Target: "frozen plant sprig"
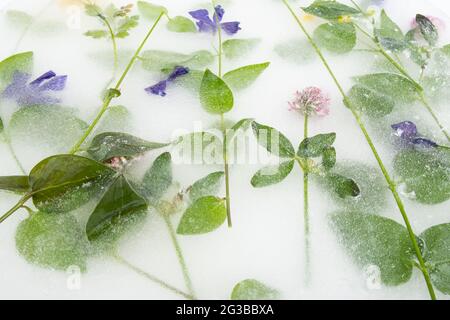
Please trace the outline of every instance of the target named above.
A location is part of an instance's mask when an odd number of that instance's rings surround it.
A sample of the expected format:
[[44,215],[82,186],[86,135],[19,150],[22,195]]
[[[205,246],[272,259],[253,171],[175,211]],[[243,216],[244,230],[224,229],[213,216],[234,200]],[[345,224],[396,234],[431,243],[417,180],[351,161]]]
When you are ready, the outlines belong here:
[[[435,300],[436,296],[433,285],[431,281],[430,274],[418,242],[411,225],[402,200],[396,188],[396,185],[389,174],[363,122],[359,113],[355,108],[350,100],[329,64],[323,55],[322,51],[305,27],[287,0],[283,0],[284,4],[313,48],[331,77],[342,96],[344,100],[344,104],[350,109],[368,144],[392,193],[407,229],[408,235],[418,261],[419,268],[423,275],[431,299]],[[326,12],[335,13],[337,17],[342,15],[342,10],[347,10],[350,14],[354,13],[354,9],[344,5],[341,5],[340,10],[332,9]],[[312,4],[324,6],[331,4],[335,5],[337,3],[333,1],[324,1],[320,0]]]

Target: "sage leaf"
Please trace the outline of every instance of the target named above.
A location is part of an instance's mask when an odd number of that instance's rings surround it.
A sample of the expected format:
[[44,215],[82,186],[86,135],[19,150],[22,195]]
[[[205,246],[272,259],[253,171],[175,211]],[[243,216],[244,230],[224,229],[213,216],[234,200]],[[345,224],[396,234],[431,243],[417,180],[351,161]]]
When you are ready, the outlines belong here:
[[450,154],[446,151],[441,152],[437,150],[433,151],[425,151],[410,149],[401,151],[395,156],[394,163],[394,170],[401,180],[406,186],[408,192],[412,192],[416,200],[421,203],[428,204],[435,204],[443,202],[450,198],[450,173],[448,169],[450,162]]
[[95,240],[114,229],[115,225],[121,224],[123,220],[126,220],[128,216],[140,215],[147,210],[147,202],[139,195],[135,191],[123,175],[120,175],[115,178],[90,216],[86,226],[86,233],[90,241]]
[[145,174],[143,179],[142,186],[144,194],[149,201],[155,203],[160,199],[171,185],[173,177],[172,176],[172,164],[171,157],[170,153],[166,152],[157,157],[150,168]]
[[24,53],[19,53],[11,56],[7,58],[0,62],[0,91],[3,91],[4,89],[11,81],[15,72],[30,73],[32,69],[33,65],[33,52],[22,52]]
[[280,295],[278,291],[254,279],[246,279],[236,284],[231,294],[231,300],[274,300],[279,299]]
[[0,190],[4,190],[19,193],[26,193],[30,191],[31,191],[31,185],[30,187],[28,176],[3,176],[5,177],[0,177]]
[[356,43],[356,31],[355,27],[353,23],[349,23],[329,22],[321,25],[315,29],[313,36],[318,45],[322,47],[331,52],[340,54],[345,53],[351,51],[355,47]]
[[256,121],[253,121],[252,126],[253,131],[259,145],[265,148],[269,152],[283,158],[291,158],[295,157],[295,152],[294,148],[291,143],[282,133],[275,129],[271,127],[257,123]]
[[231,39],[224,41],[222,46],[223,48],[223,52],[226,58],[231,59],[235,59],[240,58],[252,50],[260,43],[260,39]]
[[161,13],[168,14],[168,10],[165,7],[157,5],[144,1],[138,1],[137,3],[139,12],[140,12],[143,17],[150,20],[154,20],[158,18],[159,17]]
[[104,182],[110,179],[114,173],[113,170],[91,159],[73,155],[56,155],[43,160],[32,169],[29,176],[29,180],[33,196],[33,201],[36,207],[42,211],[47,212],[67,212],[77,208],[84,204],[95,195],[97,188],[100,188]]
[[115,35],[118,38],[125,38],[129,35],[129,31],[134,28],[138,26],[139,22],[139,16],[127,16],[122,19],[118,25]]
[[45,267],[64,271],[71,266],[78,266],[82,271],[86,271],[86,262],[89,252],[89,244],[83,230],[77,220],[72,215],[67,213],[58,215],[43,212],[34,213],[28,218],[22,221],[17,228],[15,237],[16,245],[18,252],[22,256],[30,263]]
[[425,242],[425,247],[424,258],[426,262],[432,266],[429,270],[431,279],[436,288],[445,294],[450,295],[450,224],[448,223],[434,226],[424,231],[419,237]]
[[225,222],[227,214],[226,213],[225,200],[212,196],[208,196],[197,199],[184,213],[177,228],[177,234],[188,235],[194,235],[208,233],[213,231],[220,227]]
[[224,81],[234,90],[242,90],[250,86],[265,70],[270,64],[270,62],[266,62],[266,63],[244,66],[226,73],[223,77]]
[[218,172],[214,172],[196,181],[189,189],[189,197],[192,203],[199,199],[206,196],[216,196],[223,182],[224,172],[220,171]]
[[295,160],[290,160],[282,163],[278,165],[269,166],[261,169],[252,177],[251,182],[252,186],[258,188],[265,187],[271,185],[276,184],[282,181],[289,175],[293,168]]
[[412,273],[414,253],[408,233],[405,227],[390,219],[370,214],[362,214],[358,212],[339,212],[331,216],[331,224],[340,242],[357,265],[363,268],[371,266],[376,266],[380,271],[381,279],[382,283],[391,286],[398,285],[407,282],[410,278]]
[[200,100],[203,107],[206,111],[215,114],[223,114],[229,111],[233,108],[234,103],[234,99],[233,94],[231,90],[223,80],[217,76],[207,69],[204,74],[200,88]]
[[93,159],[102,162],[115,157],[135,158],[149,151],[162,148],[171,144],[169,143],[162,143],[150,142],[139,138],[129,134],[118,132],[105,132],[94,137],[87,151]]
[[407,45],[404,34],[396,23],[392,20],[389,17],[383,9],[380,14],[380,23],[379,27],[374,30],[375,35],[378,39],[383,47],[389,50],[400,51],[406,49]]
[[315,0],[310,6],[302,8],[306,13],[326,19],[335,20],[343,16],[348,16],[357,15],[361,12],[353,8],[335,1],[327,0]]
[[328,133],[326,134],[319,134],[312,137],[309,137],[303,140],[300,144],[297,153],[298,156],[304,158],[312,158],[321,156],[328,148],[332,146],[336,139],[336,133]]
[[416,17],[416,21],[418,25],[420,31],[425,40],[429,43],[430,46],[434,46],[437,43],[439,36],[436,26],[432,23],[433,22],[423,15],[417,13]]
[[157,50],[147,50],[142,53],[140,59],[142,63],[143,68],[150,71],[155,71],[168,70],[172,71],[174,67],[178,66],[182,66],[187,67],[191,69],[203,69],[207,66],[214,62],[214,57],[212,53],[208,51],[204,50],[196,51],[189,54],[183,54],[174,52]]
[[172,32],[185,33],[193,32],[197,32],[197,29],[194,23],[194,22],[187,18],[182,16],[177,16],[170,19],[167,24],[167,29]]
[[356,108],[356,109],[361,111],[370,117],[375,118],[380,118],[389,114],[392,112],[395,106],[395,102],[391,97],[381,94],[374,90],[360,85],[354,85],[348,93],[348,97],[352,107]]

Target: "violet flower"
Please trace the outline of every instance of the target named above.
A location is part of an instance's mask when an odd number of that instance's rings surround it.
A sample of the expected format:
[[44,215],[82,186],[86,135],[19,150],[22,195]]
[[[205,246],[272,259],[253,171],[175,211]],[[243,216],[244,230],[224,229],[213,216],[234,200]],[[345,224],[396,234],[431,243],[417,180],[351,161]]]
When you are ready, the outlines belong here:
[[439,146],[437,143],[426,138],[420,137],[416,126],[413,122],[409,121],[404,121],[399,123],[391,125],[391,127],[395,132],[394,134],[400,138],[401,138],[402,142],[406,143],[406,145],[415,146],[415,145],[424,147],[429,148],[435,148]]
[[330,100],[328,96],[322,92],[321,88],[313,87],[307,87],[300,92],[298,91],[296,92],[295,97],[292,101],[288,103],[290,107],[289,110],[299,111],[302,114],[325,116],[329,114],[329,108]]
[[145,91],[150,94],[158,95],[162,97],[166,96],[166,91],[168,83],[172,82],[178,78],[185,75],[189,73],[189,68],[184,67],[180,66],[176,66],[173,70],[169,75],[167,79],[163,80],[152,86],[145,88]]
[[189,12],[189,13],[195,20],[200,32],[215,33],[219,26],[227,35],[233,35],[237,33],[241,28],[239,27],[240,23],[236,21],[232,22],[222,22],[223,17],[225,12],[223,8],[218,4],[215,8],[215,13],[211,19],[209,15],[209,11],[205,9],[201,9]]
[[67,75],[57,76],[53,71],[49,71],[29,83],[31,75],[20,72],[15,72],[11,83],[5,89],[2,94],[2,98],[12,99],[16,101],[18,105],[22,106],[43,105],[53,105],[57,104],[61,101],[55,98],[47,93],[58,91],[62,91],[65,87],[67,79]]

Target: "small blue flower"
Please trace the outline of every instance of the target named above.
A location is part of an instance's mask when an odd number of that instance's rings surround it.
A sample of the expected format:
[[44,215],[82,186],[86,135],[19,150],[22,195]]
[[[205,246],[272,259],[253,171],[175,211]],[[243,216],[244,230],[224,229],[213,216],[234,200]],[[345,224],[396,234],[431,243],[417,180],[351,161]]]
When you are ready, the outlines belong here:
[[391,125],[391,128],[395,131],[395,135],[401,138],[403,142],[404,142],[408,145],[415,145],[424,147],[429,148],[435,148],[439,146],[437,143],[426,138],[420,137],[416,126],[413,122],[409,121],[404,121],[399,123]]
[[43,105],[53,105],[57,104],[61,101],[47,94],[50,92],[61,91],[66,87],[67,75],[57,76],[53,71],[49,71],[30,82],[31,75],[25,73],[17,72],[14,73],[12,81],[10,85],[6,87],[2,94],[2,98],[12,99],[16,101],[18,105],[22,106]]
[[152,86],[145,88],[145,91],[150,94],[158,95],[162,97],[166,96],[166,92],[167,84],[174,81],[176,79],[189,73],[189,69],[185,67],[179,66],[178,66],[174,68],[174,69],[165,80],[163,80]]
[[239,27],[240,23],[236,21],[232,22],[222,22],[223,17],[225,12],[223,8],[219,5],[215,7],[215,12],[211,20],[208,10],[204,9],[200,9],[195,11],[188,12],[192,17],[198,21],[196,23],[198,27],[200,32],[216,33],[218,26],[228,35],[233,35],[237,33],[241,28]]

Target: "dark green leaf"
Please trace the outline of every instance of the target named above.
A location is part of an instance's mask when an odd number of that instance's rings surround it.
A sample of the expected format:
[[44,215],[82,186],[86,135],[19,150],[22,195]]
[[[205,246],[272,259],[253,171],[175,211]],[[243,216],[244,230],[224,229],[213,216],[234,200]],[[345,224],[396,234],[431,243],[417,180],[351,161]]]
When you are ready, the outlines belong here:
[[126,220],[128,216],[139,215],[146,211],[147,207],[146,201],[134,191],[127,180],[120,174],[109,187],[89,218],[86,227],[86,232],[90,241],[95,240],[107,233],[117,224],[121,224],[123,220]]
[[168,146],[168,143],[162,143],[150,142],[128,134],[117,132],[106,132],[98,135],[93,139],[87,151],[96,161],[104,161],[116,157],[120,157],[133,158],[141,155],[146,152]]
[[325,169],[328,170],[332,169],[336,163],[336,151],[334,147],[329,147],[325,149],[322,154],[322,164]]
[[29,182],[28,176],[3,176],[5,177],[0,177],[0,190],[5,190],[20,193],[25,193],[31,191],[31,188]]
[[215,114],[223,114],[229,111],[233,108],[234,102],[234,98],[232,92],[225,82],[220,78],[207,69],[204,74],[200,88],[200,100],[203,107],[206,111]]
[[86,271],[86,262],[89,252],[89,244],[83,230],[76,219],[70,214],[65,214],[55,215],[42,212],[34,213],[34,214],[20,223],[17,229],[15,239],[18,252],[30,263],[36,264],[40,266],[65,271],[69,267],[74,266],[78,266],[82,271]]
[[279,165],[265,167],[260,170],[252,177],[251,182],[252,186],[257,188],[264,187],[271,185],[276,184],[284,180],[289,174],[292,170],[294,165],[295,160],[291,160],[283,162]]
[[278,291],[274,289],[269,287],[262,283],[254,279],[247,279],[242,281],[235,285],[232,292],[231,296],[231,300],[274,300],[278,299],[280,295]]
[[142,185],[145,196],[152,202],[156,202],[160,199],[170,186],[172,183],[172,166],[171,157],[170,153],[166,152],[157,157],[153,163],[151,167],[146,173],[144,177]]
[[390,19],[384,10],[382,10],[380,16],[380,24],[379,28],[375,29],[375,34],[378,39],[384,48],[389,50],[393,50],[400,51],[406,49],[407,43],[403,34],[403,33],[396,23]]
[[17,71],[25,73],[31,73],[33,65],[33,52],[26,52],[13,55],[0,62],[0,91],[3,91],[4,87],[10,83],[12,79],[14,73]]
[[348,97],[352,106],[370,117],[379,118],[389,114],[393,111],[395,104],[394,100],[390,97],[377,92],[374,89],[365,87],[360,85],[355,85],[349,90]]
[[450,224],[448,223],[434,226],[424,231],[419,237],[425,241],[425,249],[424,258],[428,264],[431,264],[430,273],[431,279],[436,288],[445,294],[450,295]]
[[225,56],[229,59],[236,59],[241,57],[249,52],[253,49],[259,44],[260,40],[258,39],[230,39],[223,42],[223,52]]
[[434,204],[444,202],[450,198],[450,174],[449,169],[450,159],[450,155],[448,151],[440,152],[436,150],[421,151],[412,149],[402,151],[397,154],[394,160],[394,169],[396,173],[406,185],[407,191],[412,192],[418,202],[428,204]]
[[224,81],[234,90],[241,90],[246,88],[250,86],[265,70],[270,64],[270,62],[266,62],[266,63],[244,66],[226,73],[223,77]]
[[334,20],[340,18],[338,17],[357,15],[361,12],[353,8],[335,1],[327,0],[315,0],[310,6],[302,8],[306,13],[326,19]]
[[225,222],[227,214],[225,204],[225,200],[211,196],[207,196],[198,199],[184,212],[177,229],[177,234],[188,235],[192,235],[208,233],[217,229]]
[[416,21],[419,27],[421,33],[425,40],[432,46],[434,46],[437,42],[439,37],[438,32],[436,27],[428,18],[423,15],[417,13],[416,17]]
[[321,25],[315,29],[313,36],[318,45],[324,48],[329,51],[340,54],[345,53],[351,51],[355,47],[356,43],[356,30],[353,23],[349,23],[330,22]]
[[143,52],[141,56],[142,64],[143,68],[152,71],[158,71],[170,69],[170,71],[177,66],[182,66],[187,67],[191,69],[203,69],[214,61],[214,57],[211,52],[204,50],[196,51],[189,54],[184,54],[173,52],[168,51],[152,50],[148,50]]
[[207,196],[216,196],[223,182],[224,172],[220,171],[216,172],[210,174],[203,178],[195,182],[189,189],[189,197],[192,203],[201,198]]
[[291,158],[295,157],[295,152],[294,148],[291,143],[282,133],[275,129],[271,127],[257,123],[256,121],[253,121],[252,126],[253,131],[256,138],[259,144],[263,147],[269,152],[274,154],[280,157]]
[[394,221],[380,216],[368,214],[362,214],[358,212],[340,212],[332,215],[331,220],[333,228],[342,244],[358,266],[365,268],[373,265],[379,268],[381,275],[381,281],[387,285],[398,285],[406,282],[411,278],[413,265],[412,262],[414,255],[409,236],[406,228]]
[[157,5],[144,1],[138,1],[138,9],[143,17],[147,18],[148,19],[153,20],[157,19],[160,15],[162,13],[168,14],[168,10],[165,7]]
[[329,133],[327,134],[319,134],[315,136],[304,139],[300,144],[297,153],[298,156],[304,158],[312,158],[321,156],[325,150],[332,146],[336,139],[336,133]]
[[353,180],[341,175],[333,173],[328,173],[325,178],[327,180],[329,185],[340,198],[352,197],[356,197],[360,195],[360,190],[356,182]]
[[182,16],[177,16],[172,18],[168,21],[167,26],[168,30],[172,32],[184,33],[189,32],[196,32],[197,30],[196,26],[195,26],[194,22],[187,18]]

